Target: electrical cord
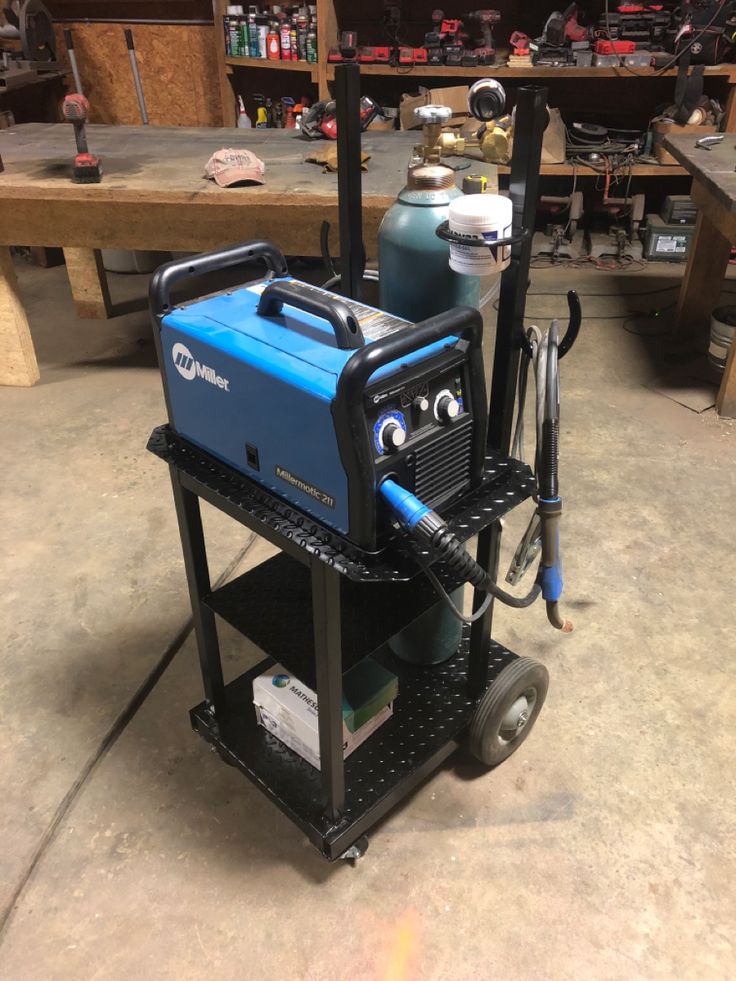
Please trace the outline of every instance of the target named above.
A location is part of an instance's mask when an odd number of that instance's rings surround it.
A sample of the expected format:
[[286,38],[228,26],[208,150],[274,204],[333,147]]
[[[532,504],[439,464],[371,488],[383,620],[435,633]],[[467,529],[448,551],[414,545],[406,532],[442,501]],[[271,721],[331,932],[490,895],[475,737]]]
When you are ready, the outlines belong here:
[[562,259],[549,255],[539,254],[532,259],[530,263],[531,268],[542,268],[549,267],[577,269],[583,268],[590,264],[600,271],[619,271],[636,266],[646,269],[647,261],[627,253],[621,256],[612,254],[607,254],[599,256],[584,255],[573,259]]
[[493,596],[489,593],[479,608],[474,614],[467,616],[458,608],[430,566],[422,556],[416,555],[415,558],[437,593],[445,604],[454,617],[464,623],[469,625],[480,619],[484,615],[493,599]]
[[[333,290],[341,281],[341,274],[335,274],[321,285],[321,289],[328,290]],[[375,282],[379,281],[379,272],[376,270],[368,269],[364,269],[362,278],[364,281]]]

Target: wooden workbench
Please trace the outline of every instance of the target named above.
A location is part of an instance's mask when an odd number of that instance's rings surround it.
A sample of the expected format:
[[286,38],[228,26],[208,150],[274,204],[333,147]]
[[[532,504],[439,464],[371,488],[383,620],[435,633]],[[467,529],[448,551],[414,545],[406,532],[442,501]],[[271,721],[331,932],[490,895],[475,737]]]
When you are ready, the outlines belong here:
[[[324,219],[332,223],[331,250],[339,254],[336,174],[323,173],[321,166],[304,162],[310,148],[328,146],[324,141],[310,142],[293,131],[89,126],[89,149],[101,157],[104,177],[99,185],[76,185],[69,179],[76,146],[70,125],[29,124],[0,132],[0,150],[6,169],[0,176],[0,384],[31,385],[40,377],[7,246],[16,244],[63,247],[79,316],[102,318],[110,315],[110,302],[98,250],[105,248],[200,251],[254,238],[270,239],[289,255],[320,255],[319,230]],[[364,238],[368,255],[375,256],[377,231],[382,217],[404,184],[411,148],[420,136],[415,133],[376,132],[364,135],[363,146],[372,157],[363,176]],[[204,166],[211,154],[222,146],[249,147],[266,163],[265,186],[222,188],[203,178]],[[473,163],[473,171],[489,174],[496,168]]]
[[[733,134],[727,134],[721,144],[708,151],[695,147],[696,135],[665,138],[665,146],[693,177],[691,195],[698,208],[698,218],[677,305],[676,330],[679,336],[697,335],[710,328],[710,317],[721,291],[732,249],[736,244],[736,150]],[[718,414],[729,417],[736,417],[736,346],[732,343],[716,403]]]

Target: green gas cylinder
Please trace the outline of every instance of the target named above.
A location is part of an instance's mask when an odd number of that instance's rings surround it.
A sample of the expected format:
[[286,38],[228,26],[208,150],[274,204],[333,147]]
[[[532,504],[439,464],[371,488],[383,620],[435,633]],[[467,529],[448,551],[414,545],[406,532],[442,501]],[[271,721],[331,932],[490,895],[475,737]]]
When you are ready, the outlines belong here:
[[[455,273],[449,266],[449,245],[435,234],[436,227],[447,219],[450,201],[463,194],[456,186],[454,170],[440,165],[424,164],[410,170],[407,183],[383,219],[378,234],[380,307],[395,315],[417,322],[461,304],[479,307],[479,278]],[[441,602],[434,605],[387,642],[398,657],[411,663],[429,666],[443,662],[455,654],[461,642],[462,625]],[[463,587],[451,594],[456,606],[462,607]]]
[[436,226],[448,219],[449,202],[463,193],[456,187],[454,171],[441,165],[424,164],[409,170],[407,183],[384,217],[378,232],[379,281],[380,307],[390,313],[417,322],[461,304],[479,307],[479,278],[458,274],[449,268],[449,245],[435,234]]

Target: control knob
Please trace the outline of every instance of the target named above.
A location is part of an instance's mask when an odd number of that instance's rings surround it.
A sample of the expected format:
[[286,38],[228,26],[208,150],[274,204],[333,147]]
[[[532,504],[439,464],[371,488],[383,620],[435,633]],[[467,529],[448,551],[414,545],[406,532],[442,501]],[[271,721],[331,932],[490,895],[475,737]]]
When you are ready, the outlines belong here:
[[435,414],[439,421],[444,422],[448,422],[453,420],[459,415],[460,407],[458,400],[447,389],[438,395],[435,404]]
[[405,442],[406,438],[406,431],[398,424],[394,422],[389,422],[382,428],[380,440],[384,448],[387,452],[399,449]]

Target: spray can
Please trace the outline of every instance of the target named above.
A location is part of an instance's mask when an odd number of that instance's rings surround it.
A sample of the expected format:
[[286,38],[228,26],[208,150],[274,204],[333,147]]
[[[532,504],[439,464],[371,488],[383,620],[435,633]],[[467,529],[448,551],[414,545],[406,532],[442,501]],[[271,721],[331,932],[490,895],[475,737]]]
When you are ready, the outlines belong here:
[[307,61],[307,51],[306,47],[308,28],[308,23],[305,15],[300,14],[297,20],[297,44],[298,60],[303,61]]
[[259,58],[259,51],[258,28],[256,22],[256,7],[249,7],[248,24],[249,57],[255,58]]
[[291,61],[298,61],[298,33],[297,29],[296,18],[292,18],[290,25],[290,45]]
[[242,15],[238,17],[238,30],[239,56],[244,57],[248,57],[249,53],[248,20],[247,15]]
[[282,104],[285,114],[283,123],[284,129],[296,129],[296,122],[295,111],[296,105],[295,100],[291,97],[282,97]]
[[314,24],[309,27],[306,38],[306,60],[310,63],[317,63],[317,36]]
[[229,52],[231,56],[237,57],[241,55],[240,45],[239,22],[239,16],[242,12],[242,6],[233,5],[228,7]]
[[288,20],[284,20],[281,25],[280,30],[281,54],[281,60],[291,60],[290,35],[290,26]]
[[254,93],[252,97],[256,107],[256,115],[255,128],[268,128],[268,117],[266,107],[266,98],[262,94]]
[[276,22],[272,22],[267,37],[267,56],[269,60],[279,60],[281,55],[280,42],[280,38],[278,29],[278,25]]
[[256,19],[258,38],[258,57],[262,59],[267,59],[268,55],[267,51],[268,51],[267,39],[268,33],[268,18],[263,16],[258,16]]
[[434,231],[441,222],[448,219],[450,203],[463,194],[455,185],[455,171],[440,165],[421,165],[410,170],[407,183],[383,219],[378,235],[380,307],[390,313],[417,322],[460,304],[477,307],[479,303],[479,280],[476,276],[462,275],[452,270],[449,263],[450,251],[448,243],[437,237]]

